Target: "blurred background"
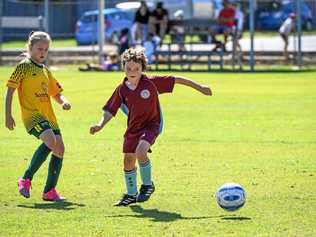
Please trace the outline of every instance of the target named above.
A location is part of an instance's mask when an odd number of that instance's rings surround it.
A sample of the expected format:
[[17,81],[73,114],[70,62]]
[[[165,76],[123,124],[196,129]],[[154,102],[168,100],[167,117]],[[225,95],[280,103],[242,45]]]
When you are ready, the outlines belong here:
[[[98,50],[97,46],[99,38],[98,10],[100,6],[100,0],[1,0],[0,7],[0,60],[0,64],[11,64],[16,63],[18,53],[14,51],[22,50],[30,30],[45,30],[52,36],[54,49],[59,50],[59,54],[55,52],[54,63],[84,63],[88,61],[97,61]],[[241,0],[239,1],[226,1],[236,5],[238,9],[242,14],[241,30],[243,33],[236,44],[241,46],[238,53],[233,39],[229,41],[222,56],[222,63],[226,64],[229,52],[235,56],[241,54],[237,64],[248,64],[252,59],[252,64],[259,63],[274,63],[273,58],[277,57],[282,63],[287,63],[300,64],[315,64],[316,40],[316,0]],[[155,52],[167,51],[171,54],[175,54],[179,51],[213,51],[206,45],[213,42],[207,39],[211,27],[216,24],[220,13],[225,3],[221,0],[170,0],[166,1],[148,0],[146,3],[150,11],[154,11],[158,2],[162,2],[163,6],[168,12],[168,27],[164,36],[160,38],[159,47],[155,47]],[[140,1],[105,0],[104,5],[105,48],[101,50],[106,54],[119,47],[117,38],[124,28],[132,29],[135,19],[135,14],[140,6]],[[284,53],[282,39],[279,34],[279,29],[292,12],[300,17],[296,22],[289,37],[288,48],[289,55],[286,60],[280,59]],[[172,27],[180,10],[182,16],[184,31],[179,33],[184,36],[183,40],[184,47],[171,45],[176,43],[173,38],[174,32]],[[131,36],[130,45],[143,44],[143,41],[138,42]],[[69,51],[77,52],[76,57],[66,57],[70,60],[65,60],[65,54],[70,56]],[[153,61],[160,62],[157,54]],[[219,33],[219,42],[224,40]],[[184,34],[189,28],[190,34]],[[298,51],[300,59],[296,58]],[[209,57],[206,61],[210,61]]]

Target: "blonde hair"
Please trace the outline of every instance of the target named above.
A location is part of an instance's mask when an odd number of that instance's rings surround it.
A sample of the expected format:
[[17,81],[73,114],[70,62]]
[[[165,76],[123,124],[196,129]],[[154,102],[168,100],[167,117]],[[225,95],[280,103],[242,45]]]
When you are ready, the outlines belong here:
[[30,32],[26,46],[26,52],[22,55],[29,56],[29,52],[30,48],[31,47],[37,43],[41,41],[45,41],[49,43],[50,43],[51,39],[51,38],[48,33],[40,31],[34,31]]
[[130,61],[141,64],[142,66],[142,71],[145,71],[147,67],[147,58],[144,52],[144,48],[140,47],[138,48],[130,48],[125,50],[121,56],[122,69],[123,67],[124,69],[125,64]]

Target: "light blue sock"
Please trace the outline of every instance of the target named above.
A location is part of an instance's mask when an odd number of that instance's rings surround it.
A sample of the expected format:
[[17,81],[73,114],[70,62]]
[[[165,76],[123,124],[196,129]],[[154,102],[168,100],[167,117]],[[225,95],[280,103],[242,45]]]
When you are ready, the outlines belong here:
[[137,186],[136,173],[136,169],[134,169],[130,171],[124,171],[125,177],[125,182],[128,196],[129,195],[136,195],[137,193]]
[[151,163],[149,159],[147,159],[149,160],[144,163],[143,164],[139,162],[140,172],[142,183],[144,185],[152,185],[151,174]]

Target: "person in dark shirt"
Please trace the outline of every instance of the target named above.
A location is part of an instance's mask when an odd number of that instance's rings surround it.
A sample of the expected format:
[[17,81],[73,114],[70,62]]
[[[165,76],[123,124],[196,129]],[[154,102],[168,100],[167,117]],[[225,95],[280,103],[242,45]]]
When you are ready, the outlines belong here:
[[135,21],[134,19],[135,25],[134,40],[135,42],[139,42],[139,41],[143,42],[147,39],[148,35],[149,28],[148,24],[149,22],[149,18],[151,15],[151,13],[145,1],[140,1],[141,4],[138,10],[136,11],[135,16]]
[[119,48],[118,52],[120,56],[124,51],[130,47],[130,40],[129,29],[127,28],[125,28],[121,30],[119,37]]
[[152,16],[150,18],[150,32],[154,34],[159,36],[162,42],[167,31],[168,27],[169,15],[168,10],[163,7],[163,2],[158,2],[156,6],[156,9],[152,12]]
[[[127,129],[124,136],[123,150],[124,156],[124,173],[127,192],[114,206],[126,206],[133,203],[147,201],[155,190],[155,187],[151,177],[151,163],[147,155],[162,129],[162,115],[158,95],[172,92],[175,84],[180,84],[188,86],[208,96],[212,95],[211,89],[207,86],[201,85],[183,77],[177,76],[148,76],[143,73],[147,65],[147,60],[143,49],[139,48],[130,48],[124,52],[121,58],[122,66],[125,73],[125,77],[122,82],[117,87],[110,98],[105,104],[103,108],[103,115],[99,123],[90,127],[90,134],[94,134],[100,131],[116,114],[120,107],[128,116],[127,123]],[[138,160],[140,173],[142,184],[138,193],[136,181],[136,160]]]

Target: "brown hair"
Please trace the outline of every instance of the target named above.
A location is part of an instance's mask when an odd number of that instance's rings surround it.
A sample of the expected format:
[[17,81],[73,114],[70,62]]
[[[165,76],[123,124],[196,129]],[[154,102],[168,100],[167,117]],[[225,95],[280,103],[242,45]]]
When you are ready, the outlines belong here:
[[146,57],[144,52],[144,48],[140,47],[138,48],[130,48],[125,50],[121,57],[122,68],[124,68],[125,64],[130,61],[141,64],[142,66],[142,71],[145,71],[147,67],[147,57]]
[[28,56],[29,54],[29,49],[38,42],[41,41],[45,41],[50,42],[51,40],[51,38],[48,33],[40,31],[34,31],[30,32],[26,46],[26,52],[22,55]]

